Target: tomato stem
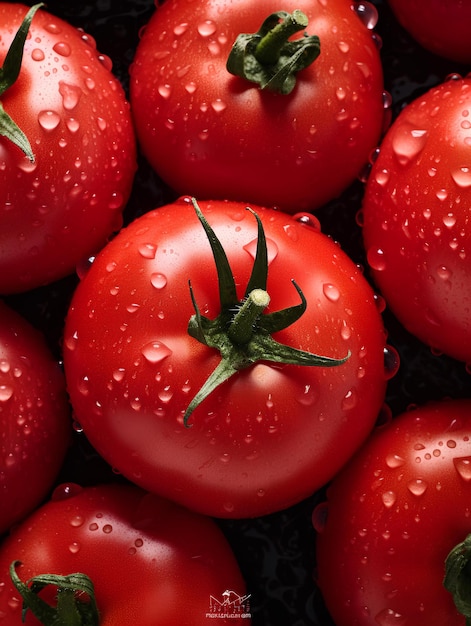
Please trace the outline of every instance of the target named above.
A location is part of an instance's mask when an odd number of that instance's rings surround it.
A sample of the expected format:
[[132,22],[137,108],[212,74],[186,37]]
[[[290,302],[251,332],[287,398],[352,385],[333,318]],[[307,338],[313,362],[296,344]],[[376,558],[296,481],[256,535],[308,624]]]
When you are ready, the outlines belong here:
[[[10,566],[10,578],[23,599],[22,621],[24,622],[28,610],[30,610],[43,626],[99,626],[99,615],[95,599],[94,588],[92,581],[86,574],[76,573],[64,576],[53,574],[47,574],[36,576],[25,583],[18,576],[16,569],[22,562],[14,561]],[[44,601],[39,595],[42,589],[50,585],[57,587],[57,603],[55,607]]]
[[[21,67],[25,42],[27,37],[32,20],[37,10],[45,5],[43,3],[39,3],[30,8],[18,30],[11,44],[4,61],[3,67],[0,68],[0,97],[16,82],[19,75]],[[35,160],[31,145],[25,134],[8,114],[0,101],[0,134],[6,137],[14,144],[21,149],[31,162]]]
[[455,605],[457,609],[466,619],[466,626],[471,626],[471,533],[460,543],[451,550],[446,559],[445,564],[445,575],[443,583],[446,589],[452,594]]
[[350,351],[345,357],[338,359],[314,354],[275,341],[270,334],[283,330],[299,319],[305,311],[307,306],[306,300],[301,290],[293,280],[293,284],[301,299],[300,304],[278,311],[264,313],[271,300],[266,290],[268,271],[268,258],[266,240],[262,223],[258,215],[250,209],[257,222],[258,233],[256,254],[250,278],[243,298],[239,301],[236,291],[235,281],[223,247],[201,211],[195,199],[191,199],[198,217],[206,233],[211,246],[218,276],[221,310],[218,316],[212,320],[202,315],[198,307],[190,282],[190,294],[195,312],[189,320],[188,333],[201,343],[219,351],[221,356],[221,361],[191,401],[184,415],[184,423],[186,427],[193,411],[220,385],[238,372],[260,361],[284,364],[331,367],[341,365],[350,357]]
[[296,74],[310,65],[320,55],[320,42],[318,36],[305,34],[301,38],[290,40],[291,36],[306,28],[308,24],[308,19],[304,13],[297,9],[290,13],[283,11],[275,12],[267,17],[257,33],[239,34],[234,43],[227,61],[226,67],[230,73],[256,83],[263,89],[268,89],[284,95],[291,93],[296,83]]

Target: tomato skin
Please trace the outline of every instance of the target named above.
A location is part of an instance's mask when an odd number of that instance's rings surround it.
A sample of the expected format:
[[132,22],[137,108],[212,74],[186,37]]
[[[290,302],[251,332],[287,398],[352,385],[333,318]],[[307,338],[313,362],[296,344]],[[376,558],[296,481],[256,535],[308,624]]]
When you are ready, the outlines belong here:
[[469,534],[470,495],[469,462],[471,451],[471,401],[467,399],[435,402],[404,413],[374,434],[329,486],[327,497],[327,518],[317,537],[317,557],[318,581],[328,608],[337,626],[374,626],[391,623],[399,624],[464,626],[465,618],[457,613],[452,596],[442,585],[445,569],[445,560],[450,550]]
[[0,437],[1,445],[0,468],[1,487],[0,492],[0,534],[4,533],[15,523],[23,518],[44,499],[56,479],[69,446],[71,431],[70,411],[63,374],[50,352],[42,335],[13,310],[0,301]]
[[440,0],[387,0],[400,24],[411,34],[418,43],[431,52],[448,59],[462,63],[471,63],[471,43],[469,37],[471,26],[471,4],[458,0],[449,0],[445,3]]
[[[217,279],[210,246],[188,198],[138,217],[99,254],[76,290],[67,317],[64,338],[64,361],[68,388],[75,415],[92,444],[107,461],[134,482],[197,511],[219,517],[251,517],[282,509],[310,495],[333,475],[368,435],[382,406],[386,383],[383,352],[386,338],[372,289],[356,266],[329,237],[283,213],[251,205],[263,222],[268,243],[270,312],[300,303],[291,281],[293,277],[304,292],[309,308],[293,326],[276,334],[278,342],[339,359],[353,353],[345,364],[331,368],[270,365],[260,362],[226,381],[193,412],[190,429],[182,424],[183,414],[194,395],[218,364],[219,353],[189,336],[186,329],[193,310],[188,287],[189,279],[203,315],[213,318],[220,312]],[[202,202],[198,204],[225,248],[241,298],[251,272],[257,229],[254,217],[241,202]]]
[[471,230],[469,226],[469,207],[471,200],[469,165],[469,134],[467,117],[471,102],[471,78],[447,81],[425,93],[402,110],[385,137],[367,182],[363,204],[363,237],[373,278],[391,310],[408,331],[433,348],[466,363],[471,361],[471,289],[469,278],[471,271]]
[[229,3],[218,0],[181,4],[173,0],[168,0],[159,6],[143,32],[131,69],[130,97],[140,146],[151,165],[175,191],[207,199],[230,199],[277,207],[292,213],[303,210],[313,210],[340,194],[357,176],[380,138],[384,118],[382,70],[378,49],[372,35],[352,9],[351,3],[343,0],[315,0],[287,1],[282,5],[285,11],[302,10],[309,18],[308,34],[318,34],[321,41],[321,53],[311,66],[298,73],[296,89],[288,96],[263,91],[255,84],[233,76],[226,70],[226,61],[233,43],[239,33],[257,32],[266,17],[281,7],[272,0],[239,0]]
[[[135,140],[130,111],[121,86],[111,72],[109,61],[97,52],[92,38],[60,19],[40,9],[34,17],[25,46],[21,71],[16,83],[2,95],[2,104],[7,112],[28,137],[35,155],[34,164],[6,138],[0,137],[0,293],[6,294],[22,292],[53,281],[73,272],[77,264],[103,246],[112,232],[120,228],[122,221],[121,214],[130,192],[135,170]],[[2,64],[13,37],[28,9],[25,5],[2,2],[0,6],[0,60]]]
[[[148,626],[159,624],[194,626],[207,624],[211,595],[219,599],[227,588],[242,596],[245,592],[245,585],[233,553],[221,532],[212,520],[190,512],[133,486],[118,484],[83,487],[69,484],[57,488],[51,500],[36,511],[5,540],[0,550],[0,580],[5,586],[0,597],[1,622],[6,626],[20,624],[21,606],[18,593],[9,579],[8,569],[12,561],[19,559],[23,564],[17,571],[22,581],[43,573],[69,574],[79,572],[87,574],[94,584],[101,626],[126,626],[132,623]],[[25,623],[31,625],[40,623],[29,611]],[[232,619],[226,618],[217,621],[228,624]],[[250,624],[250,618],[243,621]]]

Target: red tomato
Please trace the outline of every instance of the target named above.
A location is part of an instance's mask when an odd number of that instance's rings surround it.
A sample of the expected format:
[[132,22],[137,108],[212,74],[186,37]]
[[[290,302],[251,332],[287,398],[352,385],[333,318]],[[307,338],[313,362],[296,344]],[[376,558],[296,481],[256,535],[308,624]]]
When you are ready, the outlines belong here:
[[[101,485],[83,488],[73,484],[57,487],[51,500],[35,512],[5,540],[0,550],[0,615],[5,626],[21,623],[21,599],[9,578],[9,567],[14,560],[23,563],[17,569],[18,576],[25,582],[34,576],[47,573],[67,575],[79,572],[87,575],[93,582],[101,626],[154,626],[158,624],[202,626],[208,624],[208,613],[214,612],[235,614],[239,608],[234,605],[221,606],[228,592],[232,592],[231,598],[241,598],[240,609],[246,615],[249,604],[245,591],[245,585],[234,556],[222,533],[213,521],[129,485]],[[24,624],[40,624],[29,610]],[[217,619],[218,623],[230,623],[235,616]],[[250,616],[243,621],[250,624]]]
[[471,201],[471,173],[469,159],[471,136],[469,116],[471,109],[471,78],[456,78],[433,88],[403,109],[385,137],[367,183],[363,204],[364,241],[373,277],[391,310],[407,330],[435,349],[465,362],[471,362],[471,231],[469,223],[469,208]]
[[376,432],[329,486],[326,509],[324,504],[314,512],[314,523],[319,532],[317,539],[317,577],[327,606],[337,626],[437,625],[464,626],[466,619],[456,611],[452,596],[443,585],[446,557],[453,548],[468,536],[470,529],[471,400],[449,400],[431,404],[406,412]]
[[376,10],[368,3],[357,4],[340,0],[287,0],[281,5],[285,11],[302,10],[308,19],[307,33],[320,37],[320,55],[311,65],[298,73],[296,86],[289,95],[282,95],[231,74],[225,67],[231,48],[239,33],[256,33],[269,15],[281,8],[274,0],[239,0],[228,3],[220,0],[181,3],[174,0],[166,0],[156,11],[144,31],[131,68],[130,97],[139,141],[145,155],[153,167],[174,190],[204,198],[232,199],[279,207],[289,212],[315,209],[339,194],[355,179],[379,140],[384,118],[382,70],[377,43],[371,30],[377,18]]
[[63,374],[40,333],[34,329],[19,315],[0,301],[0,535],[22,518],[41,502],[51,488],[58,474],[68,448],[71,431],[70,413]]
[[471,41],[469,35],[471,28],[471,4],[464,0],[423,0],[387,0],[399,22],[414,38],[418,43],[431,52],[448,59],[463,63],[471,63]]
[[[347,362],[333,367],[307,367],[269,363],[263,360],[234,373],[195,409],[186,428],[182,418],[192,399],[221,360],[218,350],[195,340],[186,329],[194,312],[188,281],[204,316],[215,318],[221,311],[216,271],[209,242],[188,198],[147,213],[133,222],[100,253],[77,288],[67,317],[64,341],[64,358],[68,387],[76,417],[94,447],[114,467],[136,483],[198,511],[220,517],[245,517],[261,515],[292,505],[311,494],[333,476],[367,436],[382,406],[386,382],[384,367],[385,333],[372,290],[360,271],[328,236],[282,212],[255,207],[265,229],[268,250],[270,313],[299,304],[299,296],[291,281],[295,278],[307,299],[307,309],[297,322],[275,334],[278,342],[339,360],[351,352]],[[257,221],[241,202],[201,202],[201,209],[223,244],[234,275],[238,299],[242,299],[254,261],[257,239]],[[239,307],[238,301],[222,312],[230,319]]]
[[[23,59],[18,80],[0,96],[4,109],[29,139],[34,156],[34,163],[6,137],[0,136],[0,293],[21,292],[55,280],[73,272],[77,263],[104,245],[109,235],[121,226],[121,214],[130,192],[135,170],[135,154],[134,135],[129,108],[122,88],[111,72],[110,61],[98,53],[91,38],[62,20],[40,9],[34,16],[24,48]],[[4,61],[13,38],[27,12],[28,6],[3,1],[0,5],[0,64]]]

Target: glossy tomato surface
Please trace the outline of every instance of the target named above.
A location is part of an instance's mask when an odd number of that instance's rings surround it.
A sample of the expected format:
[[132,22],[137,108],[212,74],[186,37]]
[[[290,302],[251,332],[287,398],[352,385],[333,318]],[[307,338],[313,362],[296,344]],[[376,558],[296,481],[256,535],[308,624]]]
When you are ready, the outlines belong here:
[[[43,573],[66,575],[78,572],[85,574],[93,581],[101,626],[127,626],[132,623],[148,626],[159,624],[189,626],[202,626],[208,623],[210,613],[229,614],[233,616],[217,618],[218,623],[233,623],[237,607],[217,607],[225,600],[224,592],[230,592],[230,598],[245,598],[245,585],[234,556],[222,533],[212,520],[190,512],[133,486],[123,485],[99,485],[83,488],[75,484],[66,484],[58,487],[49,501],[34,513],[10,535],[0,548],[0,578],[2,589],[0,596],[1,623],[5,626],[21,625],[21,598],[9,578],[9,566],[14,561],[21,561],[17,573],[23,582]],[[41,623],[28,611],[25,623],[32,625]],[[53,602],[54,588],[48,588],[47,600]],[[245,617],[243,624],[250,624],[250,618]]]
[[371,626],[394,624],[464,626],[465,618],[457,612],[451,594],[444,588],[445,560],[454,546],[464,541],[470,530],[471,401],[467,399],[431,403],[404,413],[386,426],[379,429],[330,485],[327,492],[327,510],[323,505],[313,514],[318,531],[317,544],[318,581],[336,626]]
[[404,108],[387,133],[368,180],[363,201],[363,233],[366,252],[373,277],[389,307],[407,329],[432,348],[467,363],[471,362],[471,232],[469,226],[469,207],[471,200],[471,172],[469,165],[471,134],[469,116],[471,109],[471,79],[457,76],[444,82],[418,97]]
[[[135,171],[135,142],[129,107],[120,84],[112,73],[110,59],[98,53],[93,38],[57,17],[41,9],[34,16],[25,45],[20,73],[16,82],[2,94],[2,106],[29,139],[35,159],[34,163],[6,137],[0,137],[0,293],[6,294],[24,291],[52,282],[73,272],[78,263],[104,245],[107,238],[122,225],[122,212],[129,196]],[[29,8],[21,4],[2,2],[0,6],[0,65],[4,61],[13,38]]]
[[[357,267],[333,241],[316,228],[277,211],[255,207],[266,231],[269,267],[267,290],[271,298],[267,313],[300,303],[291,279],[296,280],[307,301],[307,310],[296,323],[275,335],[278,341],[310,352],[340,359],[351,353],[349,360],[335,367],[306,367],[259,362],[241,371],[217,388],[192,414],[189,429],[181,422],[188,404],[221,359],[218,351],[196,341],[186,330],[193,311],[188,280],[203,315],[213,319],[220,311],[216,272],[209,242],[188,197],[146,214],[127,227],[96,258],[73,296],[64,334],[64,361],[68,386],[75,415],[91,442],[109,463],[133,481],[198,511],[221,517],[247,517],[270,513],[300,501],[331,478],[369,433],[382,406],[386,384],[384,365],[385,334],[373,291]],[[258,226],[245,204],[219,201],[198,203],[225,248],[241,299],[253,265]]]
[[[355,11],[357,4],[342,0],[285,2],[281,5],[271,0],[238,0],[230,3],[222,0],[183,3],[168,0],[159,5],[143,32],[131,69],[130,95],[138,138],[145,156],[163,179],[178,193],[188,193],[204,199],[232,199],[279,207],[289,212],[314,209],[337,196],[356,178],[380,138],[384,120],[383,77],[378,45],[372,30],[378,15],[370,4],[365,13]],[[309,21],[306,33],[319,36],[321,51],[314,63],[297,74],[297,85],[288,96],[272,92],[227,71],[226,64],[232,45],[240,33],[255,33],[270,14],[281,9],[285,11],[303,10]]]
[[71,440],[71,429],[70,411],[63,373],[53,356],[43,336],[15,311],[0,301],[0,535],[38,506],[49,492],[58,476]]
[[469,63],[471,59],[471,45],[469,34],[471,27],[471,4],[463,0],[448,0],[444,2],[440,0],[388,0],[398,20],[422,46],[433,53],[461,63]]

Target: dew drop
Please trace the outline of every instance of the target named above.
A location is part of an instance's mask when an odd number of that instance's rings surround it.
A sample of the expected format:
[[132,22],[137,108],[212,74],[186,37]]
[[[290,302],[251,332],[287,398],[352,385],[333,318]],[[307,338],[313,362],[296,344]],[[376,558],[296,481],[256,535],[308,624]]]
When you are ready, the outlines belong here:
[[74,542],[70,544],[68,548],[71,554],[77,554],[80,550],[81,546],[80,543],[76,542]]
[[196,90],[197,86],[195,82],[191,81],[185,85],[185,90],[188,92],[186,93],[193,94]]
[[226,103],[222,100],[218,98],[214,101],[213,101],[211,105],[213,109],[216,113],[219,113],[225,110],[227,107]]
[[138,251],[140,255],[144,258],[149,259],[154,259],[156,254],[157,249],[157,245],[153,243],[143,243],[138,245]]
[[457,185],[461,188],[467,188],[471,186],[471,167],[461,167],[451,171],[452,178]]
[[69,44],[65,42],[58,42],[53,46],[53,50],[58,54],[64,57],[66,57],[70,56],[71,52],[71,48]]
[[353,389],[349,390],[342,400],[341,407],[343,411],[346,411],[351,410],[356,406],[357,402],[357,392]]
[[380,271],[384,271],[386,267],[384,251],[379,248],[370,248],[367,252],[367,257],[368,263],[373,270]]
[[172,89],[170,85],[168,84],[163,84],[159,86],[157,90],[159,94],[162,98],[167,99],[170,97]]
[[368,2],[361,2],[352,4],[352,8],[358,16],[364,25],[368,30],[373,30],[378,22],[378,12],[375,6]]
[[318,395],[315,389],[310,385],[305,385],[302,393],[296,397],[297,401],[303,406],[311,406],[317,401]]
[[170,402],[171,398],[173,397],[173,393],[170,388],[170,386],[165,386],[162,390],[157,393],[158,397],[160,401],[166,404]]
[[40,125],[44,130],[49,132],[55,129],[59,125],[60,121],[60,117],[58,113],[54,111],[50,110],[42,110],[38,115],[38,121]]
[[175,26],[173,30],[174,35],[178,37],[184,34],[188,28],[189,23],[184,22],[186,23],[181,23]]
[[60,501],[65,500],[80,494],[82,490],[81,486],[75,483],[63,483],[55,488],[51,496],[51,501]]
[[394,133],[392,140],[392,148],[398,160],[401,165],[406,165],[413,159],[418,156],[425,146],[428,139],[428,132],[423,129],[418,129],[414,126],[405,124]]
[[404,457],[403,459],[400,455],[394,454],[389,454],[386,458],[386,464],[389,468],[394,469],[401,467],[405,462]]
[[111,524],[105,524],[102,529],[103,533],[108,534],[110,534],[111,533],[113,529]]
[[156,273],[152,273],[150,277],[150,281],[153,287],[157,289],[163,289],[167,284],[167,279],[165,275],[161,273],[155,272]]
[[212,35],[216,32],[217,27],[214,21],[210,20],[205,20],[198,25],[197,29],[199,34],[203,37],[208,37]]
[[80,124],[78,120],[74,118],[68,118],[66,121],[66,125],[69,131],[73,134],[74,134],[79,130],[80,126]]
[[301,212],[293,215],[293,219],[300,223],[300,224],[308,226],[320,232],[321,230],[321,226],[320,222],[318,218],[309,213],[305,213]]
[[336,302],[338,301],[340,297],[340,293],[338,288],[334,285],[330,283],[324,283],[323,288],[323,292],[325,296],[328,300],[332,302]]
[[383,503],[386,508],[390,508],[393,507],[396,501],[397,497],[396,493],[390,490],[383,493],[381,497]]
[[381,626],[404,626],[406,623],[406,619],[404,616],[390,608],[388,608],[379,612],[374,618],[377,623]]
[[64,107],[67,111],[70,111],[76,107],[79,102],[80,98],[82,94],[82,90],[75,85],[70,85],[64,81],[62,79],[59,83],[59,92],[62,97],[62,103]]
[[453,459],[454,466],[459,475],[463,480],[467,482],[471,481],[471,457],[457,457]]
[[45,56],[44,52],[40,49],[38,48],[34,48],[36,49],[33,49],[31,56],[34,61],[38,61],[39,62],[44,60]]
[[151,341],[144,346],[141,350],[143,355],[147,361],[154,364],[162,361],[168,357],[172,354],[172,350],[168,346],[162,342],[158,341]]
[[[266,238],[267,250],[268,264],[270,264],[276,257],[278,253],[278,247],[276,243],[272,240],[270,238]],[[254,260],[256,256],[256,254],[258,240],[254,239],[247,244],[243,246],[243,249],[247,251]]]
[[0,402],[6,402],[12,397],[14,392],[12,387],[11,386],[2,384],[1,386],[0,384]]
[[397,373],[399,369],[400,365],[400,358],[398,353],[396,349],[389,345],[384,348],[383,352],[384,358],[384,371],[386,380],[389,380],[394,377]]
[[422,479],[418,478],[419,479],[414,479],[409,481],[407,485],[409,492],[415,496],[422,496],[426,491],[428,487],[427,482]]

